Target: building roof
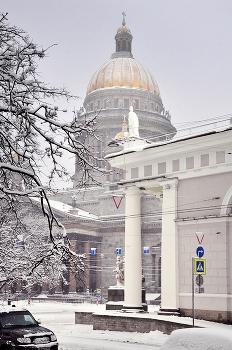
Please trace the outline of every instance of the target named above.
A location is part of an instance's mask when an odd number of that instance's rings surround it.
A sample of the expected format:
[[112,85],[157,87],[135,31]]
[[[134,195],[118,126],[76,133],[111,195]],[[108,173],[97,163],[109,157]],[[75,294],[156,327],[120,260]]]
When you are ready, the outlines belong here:
[[129,28],[125,26],[125,19],[123,19],[122,26],[119,28],[115,37],[116,45],[116,50],[109,61],[103,64],[94,74],[90,80],[87,89],[87,95],[94,91],[101,89],[121,87],[146,90],[154,93],[160,97],[160,91],[157,83],[151,72],[140,63],[134,59],[131,52],[132,36]]
[[91,79],[88,86],[87,91],[87,95],[93,91],[100,89],[120,87],[134,88],[139,89],[147,90],[156,94],[156,95],[160,96],[160,91],[155,79],[148,69],[147,70],[144,66],[134,59],[129,57],[119,57],[110,60],[104,64],[96,72]]

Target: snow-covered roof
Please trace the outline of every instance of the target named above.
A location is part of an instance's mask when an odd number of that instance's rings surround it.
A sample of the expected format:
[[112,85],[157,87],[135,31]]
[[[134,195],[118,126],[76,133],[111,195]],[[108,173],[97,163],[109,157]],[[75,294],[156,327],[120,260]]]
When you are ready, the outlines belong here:
[[61,212],[67,214],[71,216],[82,218],[90,219],[94,220],[98,220],[99,219],[97,215],[92,214],[88,212],[78,208],[75,208],[72,206],[59,201],[51,200],[49,198],[49,202],[52,208]]
[[[79,218],[84,219],[95,220],[99,220],[99,217],[96,215],[90,213],[81,209],[77,208],[75,208],[72,206],[60,201],[57,201],[49,199],[49,202],[52,209],[58,211],[58,212],[67,216]],[[40,200],[40,198],[34,197],[31,199],[35,201],[35,202],[39,202]]]

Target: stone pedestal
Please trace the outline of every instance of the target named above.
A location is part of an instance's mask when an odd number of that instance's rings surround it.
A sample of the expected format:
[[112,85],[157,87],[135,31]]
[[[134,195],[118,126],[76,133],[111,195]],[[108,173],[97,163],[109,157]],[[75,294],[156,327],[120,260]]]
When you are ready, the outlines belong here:
[[[121,310],[123,309],[124,301],[124,288],[114,287],[110,287],[108,290],[108,301],[106,304],[106,310]],[[146,292],[144,288],[142,288],[142,307],[143,311],[147,311],[146,296]]]

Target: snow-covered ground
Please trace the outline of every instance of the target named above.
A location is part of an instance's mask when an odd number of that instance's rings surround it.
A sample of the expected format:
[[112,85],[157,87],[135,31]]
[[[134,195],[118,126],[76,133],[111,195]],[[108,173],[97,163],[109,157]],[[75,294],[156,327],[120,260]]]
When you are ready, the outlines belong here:
[[[90,349],[88,342],[91,342],[91,349],[95,349],[94,343],[97,349],[114,349],[114,343],[115,345],[115,349],[122,349],[126,346],[127,349],[135,349],[135,344],[137,349],[150,349],[152,344],[152,349],[159,349],[168,336],[158,331],[147,333],[118,332],[94,330],[92,326],[90,325],[75,324],[75,311],[81,311],[104,312],[106,305],[85,303],[81,304],[62,303],[50,302],[37,302],[33,301],[29,306],[26,301],[19,301],[14,304],[27,308],[33,314],[36,319],[40,319],[42,325],[54,331],[57,336],[60,345],[59,350],[74,350]],[[151,306],[155,310],[155,306]]]
[[[108,349],[123,349],[159,349],[169,336],[157,331],[146,333],[107,331],[93,330],[93,326],[89,325],[75,324],[75,311],[88,311],[104,313],[105,311],[105,305],[88,304],[88,303],[79,304],[48,302],[37,302],[33,301],[29,306],[26,301],[18,301],[15,305],[25,307],[34,315],[36,319],[40,319],[42,325],[49,328],[54,331],[57,336],[60,345],[59,349],[62,350]],[[212,333],[217,329],[223,329],[232,331],[232,326],[219,324],[211,322],[195,320],[195,325],[212,329]],[[191,318],[180,318],[173,316],[164,316],[170,320],[174,320],[184,322],[191,324]],[[157,306],[149,305],[148,307],[149,315],[153,315],[156,317]]]

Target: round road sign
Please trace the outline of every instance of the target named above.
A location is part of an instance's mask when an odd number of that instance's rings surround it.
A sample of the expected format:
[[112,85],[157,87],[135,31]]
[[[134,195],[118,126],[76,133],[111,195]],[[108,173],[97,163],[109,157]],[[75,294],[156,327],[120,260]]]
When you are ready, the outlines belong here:
[[198,246],[196,249],[196,253],[199,258],[202,258],[204,255],[204,248],[202,246]]
[[204,281],[203,278],[203,276],[201,275],[197,275],[196,278],[196,283],[198,286],[202,286]]

